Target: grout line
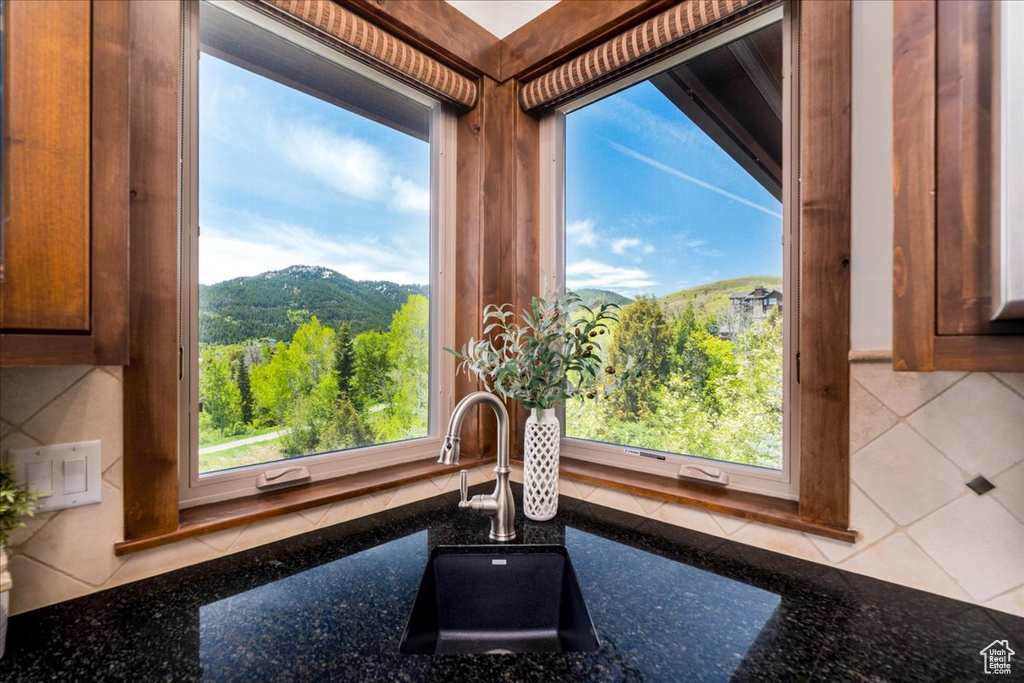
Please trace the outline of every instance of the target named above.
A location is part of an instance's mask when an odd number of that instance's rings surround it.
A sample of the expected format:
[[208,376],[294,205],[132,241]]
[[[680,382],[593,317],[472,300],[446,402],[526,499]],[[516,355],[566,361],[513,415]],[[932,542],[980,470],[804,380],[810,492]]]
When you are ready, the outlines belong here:
[[961,483],[964,484],[975,476],[963,468],[949,456],[938,445],[934,443],[923,433],[907,421],[906,426],[921,438],[937,452],[948,462],[954,466],[961,475]]
[[[991,602],[1011,595],[1024,587],[1024,583],[1021,583],[993,596],[982,603],[975,603],[984,606]],[[1010,611],[1006,613],[1016,616],[1022,616],[1020,615],[1016,615]],[[996,608],[987,608],[991,610]]]
[[118,566],[103,583],[95,584],[80,577],[77,577],[26,552],[22,552],[20,555],[28,558],[37,563],[79,583],[99,589],[103,588],[117,572],[126,561],[115,557],[119,562]]
[[[901,528],[901,526],[890,514],[887,510],[870,496],[864,488],[858,484],[851,478],[850,483],[852,488],[854,487],[878,509],[882,513],[884,517],[892,523],[895,529]],[[891,529],[889,533],[893,532]],[[890,534],[886,534],[887,537]]]
[[930,559],[941,572],[946,576],[969,597],[971,602],[975,604],[980,604],[980,601],[957,579],[948,572],[945,567],[912,537],[908,529],[904,534],[909,541]]
[[[30,436],[32,436],[21,427],[31,421],[56,401],[62,397],[97,369],[93,368],[88,370],[61,391],[55,395],[45,403],[36,411],[22,421],[18,426],[20,431]],[[41,443],[43,441],[36,439]]]
[[[1010,391],[1024,399],[1024,394],[1019,391],[1013,386],[1003,380],[994,372],[986,373],[998,382],[1010,390]],[[1012,374],[1010,373],[1001,373],[1004,374]]]

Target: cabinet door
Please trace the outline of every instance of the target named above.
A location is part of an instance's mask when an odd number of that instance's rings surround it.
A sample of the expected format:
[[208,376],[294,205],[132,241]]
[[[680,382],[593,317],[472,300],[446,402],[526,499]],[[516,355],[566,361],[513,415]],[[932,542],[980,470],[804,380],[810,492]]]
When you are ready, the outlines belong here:
[[999,5],[989,2],[937,2],[933,0],[905,0],[894,4],[894,191],[895,205],[893,362],[896,370],[926,371],[937,370],[1024,371],[1024,321],[991,322],[992,186],[995,170],[992,157],[994,76],[993,13]]
[[57,0],[6,0],[3,5],[3,211],[0,292],[0,365],[71,364],[125,364],[128,358],[127,315],[128,243],[128,0],[73,1]]
[[3,281],[0,285],[0,325],[3,329],[80,332],[89,331],[90,295],[90,180],[89,157],[90,133],[90,37],[91,13],[89,3],[54,0],[15,0],[4,3],[4,140],[6,155],[3,178],[6,186],[3,263]]

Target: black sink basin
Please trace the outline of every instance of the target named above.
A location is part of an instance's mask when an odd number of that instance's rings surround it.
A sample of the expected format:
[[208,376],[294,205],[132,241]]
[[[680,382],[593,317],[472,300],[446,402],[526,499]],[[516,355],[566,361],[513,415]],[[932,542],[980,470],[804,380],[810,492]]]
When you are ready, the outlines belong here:
[[443,546],[434,549],[428,561],[400,647],[402,654],[463,654],[594,651],[599,643],[567,552],[562,546]]

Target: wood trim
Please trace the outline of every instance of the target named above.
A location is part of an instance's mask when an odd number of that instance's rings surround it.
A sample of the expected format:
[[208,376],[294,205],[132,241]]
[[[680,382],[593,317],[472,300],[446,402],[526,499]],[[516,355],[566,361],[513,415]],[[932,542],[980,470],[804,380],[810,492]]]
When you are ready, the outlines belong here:
[[126,0],[93,3],[91,33],[92,91],[90,186],[91,260],[91,307],[88,333],[0,333],[0,366],[76,364],[97,365],[125,365],[128,361],[128,144],[128,4]]
[[763,495],[671,479],[655,475],[563,458],[560,464],[560,474],[569,479],[656,499],[688,505],[708,511],[804,532],[851,543],[856,542],[857,532],[844,526],[831,526],[808,519],[802,515],[796,502]]
[[604,0],[597,2],[582,0],[560,0],[562,1],[518,29],[501,41],[501,73],[499,81],[515,78],[525,80],[583,52],[611,36],[635,25],[675,4],[679,0]]
[[91,334],[93,341],[93,363],[103,365],[124,365],[129,359],[129,293],[128,288],[129,250],[129,144],[129,41],[129,5],[127,0],[93,2],[93,16],[92,183],[91,204],[92,226],[92,309]]
[[1024,368],[1024,336],[992,335],[966,335],[962,336],[936,336],[935,341],[936,367],[945,370],[968,371],[1019,372]]
[[131,27],[130,226],[132,250],[130,269],[130,363],[124,371],[124,496],[125,538],[131,540],[169,533],[178,527],[178,286],[179,123],[181,8],[179,0],[157,0],[132,4]]
[[505,80],[501,75],[501,47],[498,39],[475,22],[443,0],[420,0],[416,2],[405,0],[347,0],[345,5],[354,12],[383,27],[451,67],[473,76],[483,74],[497,81]]
[[190,508],[181,511],[179,520],[174,529],[161,534],[115,544],[115,554],[119,556],[150,549],[175,542],[289,514],[336,502],[457,472],[461,468],[475,467],[485,463],[481,460],[465,458],[460,465],[447,466],[438,464],[432,460],[423,460],[360,473],[299,487],[264,493],[254,496]]
[[827,527],[846,528],[849,523],[849,363],[851,212],[851,102],[852,8],[849,0],[801,3],[800,14],[799,86],[801,279],[800,322],[800,518]]

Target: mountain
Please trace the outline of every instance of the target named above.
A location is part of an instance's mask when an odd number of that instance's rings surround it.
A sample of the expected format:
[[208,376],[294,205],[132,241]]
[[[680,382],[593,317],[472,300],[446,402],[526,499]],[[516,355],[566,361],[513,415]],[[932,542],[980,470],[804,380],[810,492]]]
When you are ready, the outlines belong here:
[[204,343],[229,344],[258,338],[290,339],[298,325],[289,320],[288,311],[306,311],[326,326],[335,327],[346,321],[350,322],[353,334],[371,330],[384,330],[389,326],[393,314],[413,294],[428,295],[427,285],[403,285],[385,281],[355,281],[331,269],[315,266],[294,265],[282,270],[267,272],[254,276],[242,277],[210,285],[199,285],[200,312],[199,331],[200,341]]
[[623,306],[632,300],[613,291],[590,288],[582,288],[584,289],[574,290],[576,294],[580,296],[584,305],[590,308],[594,308],[602,304],[614,304],[619,306]]
[[782,290],[782,278],[777,276],[747,276],[745,277],[711,282],[664,296],[659,299],[669,318],[677,318],[684,312],[688,304],[692,303],[699,317],[714,317],[727,310],[730,294],[751,291],[759,285]]

